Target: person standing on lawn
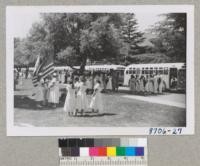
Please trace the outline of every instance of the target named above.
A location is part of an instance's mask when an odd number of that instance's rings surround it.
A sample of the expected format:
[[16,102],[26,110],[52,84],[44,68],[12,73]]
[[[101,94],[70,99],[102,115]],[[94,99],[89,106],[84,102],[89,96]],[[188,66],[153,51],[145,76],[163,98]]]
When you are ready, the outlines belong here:
[[63,110],[68,113],[68,116],[72,116],[74,114],[76,106],[76,101],[75,92],[75,88],[72,80],[68,81],[68,82],[66,86],[67,93],[64,106]]
[[106,86],[106,89],[110,91],[112,90],[112,77],[109,73],[108,78],[108,82]]
[[96,83],[94,87],[94,91],[92,95],[92,100],[91,100],[89,108],[92,109],[92,112],[99,113],[99,111],[103,111],[103,104],[101,91],[102,89],[100,84],[102,83],[98,80],[96,80]]
[[130,90],[132,94],[135,92],[135,79],[134,75],[131,75],[131,77],[129,81]]
[[[79,84],[77,95],[77,103],[76,105],[78,110],[82,112],[80,112],[81,114],[82,116],[85,110],[86,111],[88,107],[87,98],[86,91],[87,87],[85,83],[85,78],[83,77],[81,77],[81,80]],[[77,115],[77,112],[74,114]]]
[[149,90],[150,79],[149,75],[146,75],[145,82],[146,82],[145,87],[145,93],[148,94],[149,94],[150,88]]
[[39,74],[39,78],[37,79],[39,79],[37,87],[36,86],[35,100],[37,104],[35,105],[39,108],[41,108],[43,104],[44,100],[44,90],[43,92],[44,88],[44,80],[40,78],[41,74]]
[[59,84],[57,78],[57,74],[55,73],[53,73],[53,77],[49,84],[49,103],[52,103],[54,108],[56,108],[59,103]]
[[154,80],[153,78],[154,84],[154,94],[157,94],[158,92],[158,78],[156,74],[154,74]]

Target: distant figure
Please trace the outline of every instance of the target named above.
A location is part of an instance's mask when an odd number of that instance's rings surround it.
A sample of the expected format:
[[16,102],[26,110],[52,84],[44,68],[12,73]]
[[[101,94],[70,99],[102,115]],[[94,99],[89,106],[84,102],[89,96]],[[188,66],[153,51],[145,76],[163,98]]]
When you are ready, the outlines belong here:
[[112,90],[112,78],[110,74],[108,77],[108,82],[106,86],[107,91],[108,90]]
[[157,75],[154,75],[154,80],[153,78],[154,84],[154,94],[157,94],[158,92],[158,79]]
[[101,89],[102,91],[100,84],[102,83],[98,80],[96,80],[96,83],[94,87],[94,93],[93,93],[91,102],[89,107],[93,110],[91,111],[98,113],[99,111],[103,111],[103,105],[102,98]]
[[46,106],[48,101],[48,94],[49,96],[48,91],[48,80],[49,79],[45,78],[43,84],[43,105]]
[[140,92],[144,92],[144,83],[145,79],[144,81],[144,76],[141,76],[139,80],[140,80],[139,84],[140,90]]
[[53,77],[49,84],[49,103],[52,103],[54,108],[56,108],[57,104],[59,104],[59,84],[57,80],[57,74],[55,73],[54,72]]
[[67,85],[66,84],[67,93],[65,101],[64,108],[63,107],[64,112],[67,112],[69,116],[72,116],[74,114],[76,106],[76,102],[75,89],[73,82],[74,81],[69,81]]
[[35,101],[37,102],[36,106],[40,108],[41,108],[44,101],[44,97],[43,90],[44,86],[43,88],[44,80],[43,79],[39,79],[38,86],[37,85],[36,90]]
[[116,85],[115,85],[117,92],[119,88],[119,74],[121,73],[117,72],[116,75]]
[[129,81],[129,84],[131,93],[134,93],[135,92],[136,82],[134,75],[131,75],[131,77]]
[[145,92],[148,94],[150,90],[149,89],[150,80],[149,75],[146,75],[145,82],[146,80],[145,88]]
[[149,91],[150,93],[154,93],[154,76],[152,75],[150,75],[149,82]]
[[[84,77],[82,77],[80,82],[79,82],[77,94],[76,108],[80,111],[81,111],[81,115],[83,115],[84,111],[86,111],[88,107],[86,92],[87,86],[86,86]],[[77,115],[77,111],[76,114],[74,115]]]
[[140,92],[140,80],[138,75],[136,75],[136,88],[135,88],[137,93]]
[[161,75],[159,75],[158,78],[158,93],[161,94],[162,94],[163,83],[163,79]]
[[174,75],[171,79],[171,85],[172,89],[177,89],[177,79]]

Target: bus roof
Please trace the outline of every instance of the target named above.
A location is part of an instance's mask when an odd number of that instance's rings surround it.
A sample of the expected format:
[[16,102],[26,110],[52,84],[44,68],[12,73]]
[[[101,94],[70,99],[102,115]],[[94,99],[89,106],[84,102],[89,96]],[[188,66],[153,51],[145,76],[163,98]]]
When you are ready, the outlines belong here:
[[144,68],[149,67],[147,68],[156,67],[172,67],[181,68],[185,66],[185,63],[158,63],[154,64],[132,64],[127,66],[126,69],[127,70],[130,68]]

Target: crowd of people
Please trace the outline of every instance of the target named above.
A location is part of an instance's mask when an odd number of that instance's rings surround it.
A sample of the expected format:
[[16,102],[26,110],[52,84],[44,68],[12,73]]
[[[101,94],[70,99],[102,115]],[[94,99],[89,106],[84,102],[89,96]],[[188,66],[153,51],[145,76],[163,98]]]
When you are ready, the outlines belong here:
[[35,100],[37,101],[38,107],[57,107],[60,101],[61,93],[60,89],[60,85],[66,89],[66,95],[63,110],[65,113],[66,111],[69,116],[76,116],[79,114],[83,115],[85,112],[91,110],[91,112],[96,113],[103,111],[103,106],[101,93],[103,89],[103,86],[101,81],[97,74],[94,80],[92,77],[83,75],[79,76],[71,75],[69,74],[66,81],[65,82],[61,84],[60,79],[59,81],[59,76],[57,73],[53,73],[52,76],[50,76],[44,79],[41,79],[38,86],[37,85],[37,90],[35,93]]
[[130,92],[134,94],[141,94],[145,95],[158,94],[162,94],[163,92],[164,83],[163,78],[161,75],[151,74],[153,75],[147,75],[145,76],[143,75],[139,77],[139,75],[131,75],[131,77],[129,81]]
[[[38,108],[45,107],[51,107],[55,108],[62,105],[63,107],[63,111],[66,112],[70,116],[76,116],[79,114],[83,115],[86,112],[97,112],[103,111],[102,93],[110,93],[114,91],[118,92],[119,84],[119,75],[116,71],[102,72],[89,72],[85,74],[76,74],[72,71],[62,70],[64,71],[55,71],[54,73],[43,79],[43,78],[39,79],[39,83],[34,92],[32,96],[34,96]],[[135,94],[149,95],[156,94],[163,94],[163,87],[166,86],[162,75],[158,74],[159,75],[154,74],[150,75],[140,75],[131,75],[129,82],[130,93]],[[31,73],[26,74],[22,72],[15,72],[15,89],[17,84],[23,84],[23,78],[31,78]],[[173,77],[171,80],[171,84],[175,86],[177,79]],[[61,100],[64,101],[64,107],[61,103]]]

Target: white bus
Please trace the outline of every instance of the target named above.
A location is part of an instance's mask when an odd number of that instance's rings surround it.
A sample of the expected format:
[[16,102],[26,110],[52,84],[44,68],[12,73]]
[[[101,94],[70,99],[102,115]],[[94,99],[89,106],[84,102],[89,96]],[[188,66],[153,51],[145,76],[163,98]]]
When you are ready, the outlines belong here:
[[115,64],[110,65],[104,64],[106,65],[89,65],[85,66],[85,70],[92,71],[108,72],[111,70],[113,70],[119,74],[119,85],[123,85],[124,77],[124,71],[126,67],[122,65],[113,65]]
[[186,67],[185,63],[160,63],[158,64],[132,64],[126,67],[125,71],[124,72],[124,85],[127,86],[128,86],[131,75],[140,75],[138,76],[145,75],[143,76],[154,74],[159,74],[162,76],[164,83],[165,89],[171,89],[171,78],[175,77],[177,80],[177,85],[179,89],[181,89],[185,90],[186,82]]

